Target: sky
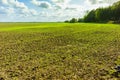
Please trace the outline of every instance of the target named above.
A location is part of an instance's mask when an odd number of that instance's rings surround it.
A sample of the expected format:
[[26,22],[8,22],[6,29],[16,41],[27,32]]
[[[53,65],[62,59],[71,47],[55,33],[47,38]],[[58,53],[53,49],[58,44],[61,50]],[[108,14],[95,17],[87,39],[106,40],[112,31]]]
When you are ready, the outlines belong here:
[[86,13],[86,12],[91,10],[94,9],[101,7],[106,7],[111,5],[115,2],[120,0],[0,0],[0,22],[55,22],[68,20],[74,17],[75,18],[82,18]]

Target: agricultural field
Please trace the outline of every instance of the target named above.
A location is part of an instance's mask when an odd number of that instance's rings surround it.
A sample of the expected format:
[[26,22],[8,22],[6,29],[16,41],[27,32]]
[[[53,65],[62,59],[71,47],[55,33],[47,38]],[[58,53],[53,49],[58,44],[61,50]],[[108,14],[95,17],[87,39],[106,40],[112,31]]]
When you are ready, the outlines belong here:
[[118,65],[120,65],[120,25],[116,24],[104,24],[82,23],[0,23],[0,80],[120,80],[119,76],[120,74],[114,74],[115,72],[114,67]]

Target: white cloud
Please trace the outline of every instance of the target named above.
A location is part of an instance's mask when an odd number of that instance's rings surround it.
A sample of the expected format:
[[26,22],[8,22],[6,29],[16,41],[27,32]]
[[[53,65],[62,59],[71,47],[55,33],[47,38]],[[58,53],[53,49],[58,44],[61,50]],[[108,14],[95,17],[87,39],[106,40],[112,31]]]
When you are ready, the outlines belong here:
[[1,0],[0,2],[4,4],[8,4],[8,0]]
[[14,8],[6,7],[7,8],[3,7],[0,7],[0,12],[6,14],[11,15],[9,14],[14,14],[15,13]]
[[115,1],[111,0],[85,0],[83,6],[84,6],[84,10],[89,10],[96,9],[100,7],[105,7],[109,6],[113,3],[119,0],[113,0]]
[[[54,9],[58,11],[54,11],[53,15],[52,13],[51,16],[52,17],[59,18],[57,17],[62,18],[62,21],[64,19],[65,21],[66,17],[68,19],[75,17],[78,18],[76,17],[81,17],[82,14],[80,13],[83,11],[83,7],[80,5],[76,4],[72,4],[71,1],[73,0],[52,0],[52,1],[54,5]],[[58,16],[58,15],[59,15],[60,16]]]
[[69,5],[64,9],[69,10],[82,11],[83,9],[83,7],[79,5],[77,5],[73,4],[75,5],[71,4]]
[[52,0],[52,2],[56,3],[60,3],[67,4],[72,0]]
[[118,0],[100,0],[104,3],[113,4],[115,2],[120,1]]
[[114,4],[112,3],[116,2],[120,0],[86,0],[83,2],[87,4],[85,5],[89,4],[93,5],[96,4],[105,4],[103,3],[110,4]]
[[51,4],[47,2],[43,1],[41,1],[39,5],[40,7],[45,8],[51,8]]
[[83,8],[82,7],[81,5],[73,4],[69,3],[72,1],[70,0],[52,0],[52,1],[54,5],[54,9],[57,10],[64,10],[62,11],[66,10],[73,11],[74,10],[75,11],[79,11]]
[[51,4],[49,2],[45,1],[32,0],[31,2],[35,5],[40,7],[43,8],[51,8]]
[[12,6],[18,8],[27,8],[27,6],[22,2],[17,1],[19,0],[1,0],[1,3],[8,6]]
[[38,12],[36,10],[32,9],[31,8],[30,13],[33,15],[38,15]]
[[39,16],[45,17],[49,17],[51,16],[47,13],[49,12],[45,12],[43,11],[39,13],[41,15]]
[[[25,8],[27,9],[22,9],[20,12],[22,14],[28,16],[33,16],[38,15],[37,11],[33,9],[31,9]],[[19,14],[19,12],[17,13]]]
[[65,9],[67,7],[71,0],[52,0],[52,1],[54,5],[55,9]]
[[20,2],[19,2],[16,0],[8,0],[9,4],[15,7],[25,9],[23,8],[27,8],[27,7],[24,3]]
[[37,11],[33,10],[34,9],[29,9],[28,6],[27,6],[22,2],[17,1],[19,0],[1,0],[1,3],[6,6],[8,7],[5,9],[5,10],[7,14],[14,13],[16,12],[16,14],[29,15],[37,15]]
[[9,14],[14,14],[15,13],[14,8],[10,8],[10,6],[7,10],[6,8],[6,12]]

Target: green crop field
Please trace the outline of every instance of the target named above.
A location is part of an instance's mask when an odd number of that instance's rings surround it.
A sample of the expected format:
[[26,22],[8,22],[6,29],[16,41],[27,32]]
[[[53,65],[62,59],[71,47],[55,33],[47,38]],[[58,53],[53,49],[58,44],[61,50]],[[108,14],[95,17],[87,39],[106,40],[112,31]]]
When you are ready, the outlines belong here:
[[115,80],[120,79],[116,77],[120,75],[120,74],[116,75],[113,73],[115,72],[114,67],[118,65],[120,65],[120,25],[114,24],[104,24],[82,23],[77,23],[73,24],[67,23],[0,23],[0,80]]

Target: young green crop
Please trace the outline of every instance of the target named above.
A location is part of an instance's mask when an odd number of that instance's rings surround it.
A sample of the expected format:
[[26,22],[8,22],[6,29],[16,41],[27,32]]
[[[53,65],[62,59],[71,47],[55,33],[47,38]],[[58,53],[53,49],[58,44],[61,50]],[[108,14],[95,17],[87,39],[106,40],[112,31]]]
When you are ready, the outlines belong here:
[[119,65],[120,61],[119,62],[120,49],[119,51],[120,45],[120,25],[112,24],[104,24],[82,23],[77,23],[73,24],[67,23],[0,23],[0,79],[11,80],[57,80],[55,79],[66,80],[68,79],[73,80],[97,80],[104,79],[102,80],[112,79],[110,80],[119,79],[115,76],[111,74],[114,72],[114,66]]

